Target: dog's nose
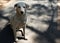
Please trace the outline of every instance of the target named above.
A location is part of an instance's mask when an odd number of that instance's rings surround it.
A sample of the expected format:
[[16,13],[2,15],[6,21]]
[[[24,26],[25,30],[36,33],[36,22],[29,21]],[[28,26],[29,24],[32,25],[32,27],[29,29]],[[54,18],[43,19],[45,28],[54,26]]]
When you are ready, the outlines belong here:
[[23,14],[23,11],[21,11],[21,14]]

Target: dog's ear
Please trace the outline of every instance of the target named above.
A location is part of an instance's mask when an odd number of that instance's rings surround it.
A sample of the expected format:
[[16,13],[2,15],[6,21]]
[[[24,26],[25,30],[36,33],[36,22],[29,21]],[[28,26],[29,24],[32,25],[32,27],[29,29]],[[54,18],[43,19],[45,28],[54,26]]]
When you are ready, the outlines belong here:
[[15,9],[18,7],[16,3],[14,6],[14,10]]
[[17,4],[15,4],[14,7],[17,7]]

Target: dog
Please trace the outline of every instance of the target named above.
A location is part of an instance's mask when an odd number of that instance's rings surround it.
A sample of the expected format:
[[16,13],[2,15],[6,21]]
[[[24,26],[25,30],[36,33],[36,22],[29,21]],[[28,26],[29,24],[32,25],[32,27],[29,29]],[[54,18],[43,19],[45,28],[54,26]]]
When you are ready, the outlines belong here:
[[26,7],[27,9],[26,4],[20,3],[21,2],[17,3],[14,5],[15,11],[16,9],[16,13],[12,18],[11,16],[10,23],[14,33],[15,40],[16,42],[16,30],[19,30],[20,28],[24,29],[22,30],[24,31],[20,30],[22,34],[22,36],[24,36],[23,38],[25,39],[25,34],[26,22],[27,18],[26,17]]

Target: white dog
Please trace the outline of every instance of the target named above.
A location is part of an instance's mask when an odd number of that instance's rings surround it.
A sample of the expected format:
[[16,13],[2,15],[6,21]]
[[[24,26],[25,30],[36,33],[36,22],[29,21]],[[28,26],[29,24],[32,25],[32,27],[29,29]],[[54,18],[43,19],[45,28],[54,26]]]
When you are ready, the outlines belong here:
[[20,3],[15,4],[14,7],[16,11],[16,14],[12,17],[11,17],[10,21],[14,34],[16,40],[16,30],[19,30],[21,28],[24,30],[22,31],[21,29],[22,37],[23,35],[25,40],[25,33],[26,21],[27,17],[26,19],[26,7],[27,9],[26,4],[20,2]]

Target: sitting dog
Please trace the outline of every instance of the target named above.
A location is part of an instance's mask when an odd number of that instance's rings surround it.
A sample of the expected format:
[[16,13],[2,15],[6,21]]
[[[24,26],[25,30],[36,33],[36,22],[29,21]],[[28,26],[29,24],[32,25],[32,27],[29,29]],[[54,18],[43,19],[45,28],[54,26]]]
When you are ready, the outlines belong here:
[[24,40],[25,38],[25,33],[26,21],[26,4],[21,3],[17,3],[14,5],[15,11],[16,9],[16,13],[12,18],[11,16],[10,23],[11,24],[14,34],[15,40],[16,42],[16,30],[19,30],[21,28],[24,30],[22,31],[21,32],[23,37],[24,35]]

